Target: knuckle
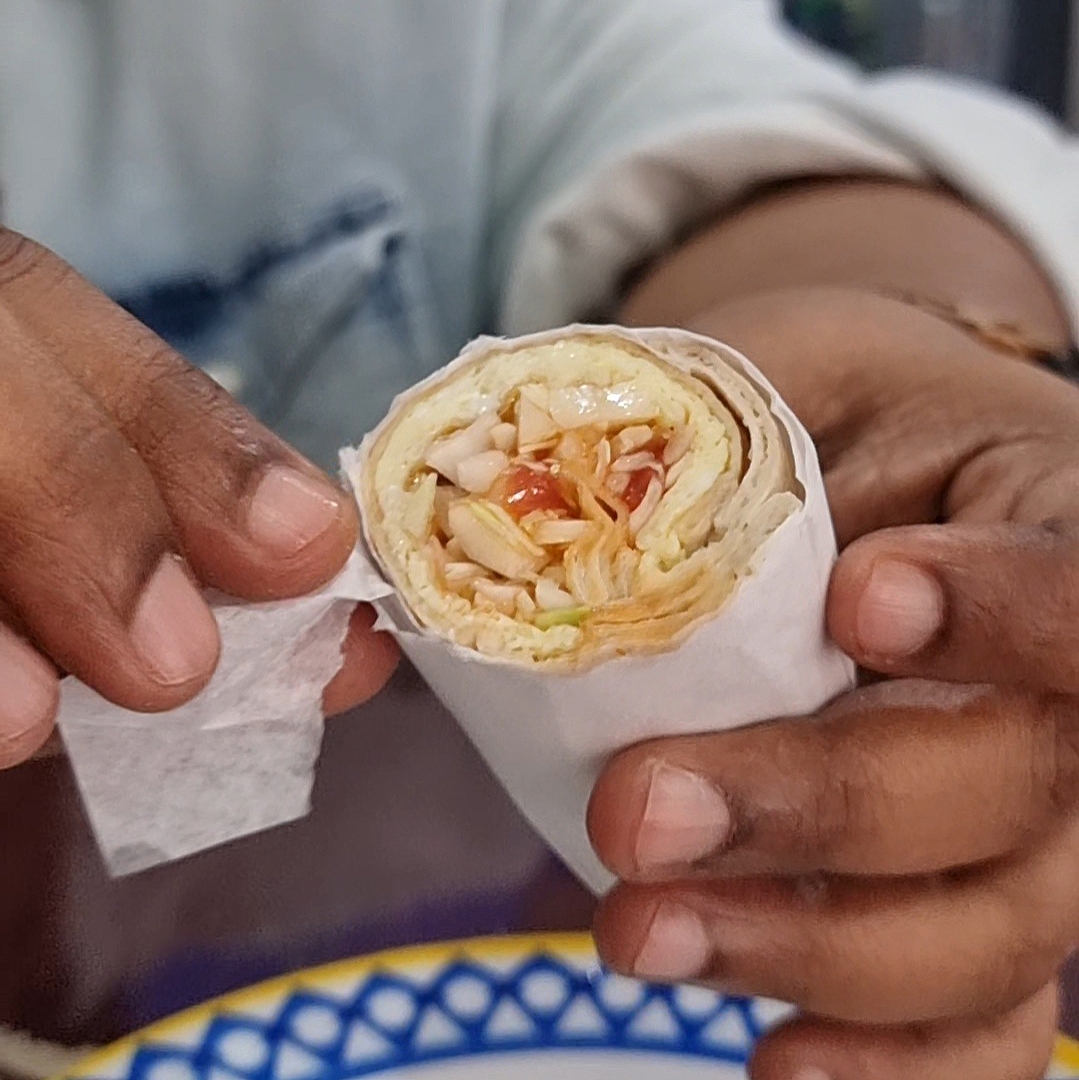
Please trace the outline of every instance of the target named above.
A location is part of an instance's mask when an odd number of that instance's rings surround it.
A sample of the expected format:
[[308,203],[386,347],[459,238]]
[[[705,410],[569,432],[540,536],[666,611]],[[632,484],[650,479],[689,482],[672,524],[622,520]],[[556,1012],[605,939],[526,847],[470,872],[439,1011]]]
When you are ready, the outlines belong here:
[[823,864],[831,864],[846,846],[853,814],[851,809],[856,797],[853,786],[848,777],[839,775],[823,786],[815,794],[811,811],[804,823],[802,831],[804,838],[804,855]]
[[1071,813],[1079,802],[1079,704],[1073,698],[1058,696],[1047,696],[1031,702],[1035,765],[1031,781],[1045,793],[1052,813],[1058,817]]
[[[1026,599],[1022,606],[1023,617],[1021,631],[1022,651],[1026,660],[1041,677],[1037,681],[1051,689],[1079,693],[1079,629],[1079,537],[1074,523],[1049,520],[1034,528],[1034,538],[1027,546],[1027,575],[1030,584]],[[1006,598],[1014,606],[1014,593]]]
[[992,985],[1001,987],[998,1000],[990,1000],[990,1004],[996,1008],[1014,1007],[1017,1003],[1027,999],[1034,991],[1054,975],[1065,957],[1039,935],[1032,934],[1028,927],[1026,935],[1007,947],[995,966]]
[[1055,550],[1061,547],[1073,548],[1079,538],[1079,531],[1074,523],[1065,518],[1058,515],[1054,515],[1044,518],[1036,528],[1039,536],[1045,547],[1051,550]]
[[[153,479],[132,447],[113,430],[102,430],[96,434],[96,443],[83,460],[55,469],[59,480],[52,494],[55,506],[69,519],[97,520],[104,528],[108,522],[109,533],[116,529],[121,539],[149,532],[159,532],[167,528],[168,518]],[[79,448],[68,447],[67,454],[79,454]]]
[[41,456],[42,467],[35,471],[33,488],[26,490],[27,503],[46,502],[51,511],[49,516],[76,522],[94,511],[100,503],[102,491],[115,491],[120,481],[130,486],[131,506],[140,506],[138,483],[129,449],[117,432],[100,413],[88,411],[73,417],[67,430],[50,439]]
[[857,745],[840,740],[822,740],[821,753],[815,756],[819,763],[813,775],[811,790],[803,805],[799,830],[803,846],[802,855],[812,863],[819,863],[821,869],[831,867],[849,847],[854,828],[864,829],[873,810],[865,796],[865,774],[867,766]]
[[91,481],[95,476],[108,477],[112,456],[99,445],[105,441],[102,432],[81,425],[43,445],[38,441],[30,447],[33,458],[20,460],[5,461],[0,484],[0,555],[5,563],[31,554],[51,537],[64,532],[75,533],[99,501],[98,487]]
[[164,342],[146,328],[132,321],[132,334],[125,344],[125,352],[131,363],[131,376],[124,381],[110,404],[110,409],[122,430],[151,426],[150,422],[158,417],[163,402],[173,399],[179,389],[186,393],[186,383],[192,379],[195,369],[190,366]]
[[188,418],[177,406],[177,401],[186,399],[191,395],[190,383],[195,381],[193,369],[176,370],[169,366],[161,348],[150,360],[143,375],[118,410],[121,428],[129,432],[144,456],[155,458],[183,436]]
[[50,253],[46,249],[20,234],[8,229],[0,227],[0,288],[40,268],[50,257]]
[[[275,442],[247,411],[208,375],[187,363],[166,344],[147,331],[145,345],[139,356],[139,377],[132,380],[112,409],[119,427],[167,483],[175,480],[181,463],[187,476],[192,462],[214,460],[214,487],[237,498],[246,487],[250,475],[274,452]],[[196,470],[204,481],[208,479],[200,468]]]
[[0,580],[13,606],[27,624],[36,623],[33,613],[41,613],[41,596],[59,594],[79,597],[86,609],[110,608],[125,610],[133,604],[142,582],[165,549],[172,548],[172,527],[152,481],[133,450],[101,415],[89,410],[71,410],[69,427],[56,438],[36,439],[31,445],[33,457],[22,471],[7,463],[0,478]]
[[832,933],[831,910],[835,902],[835,885],[822,875],[802,876],[791,883],[791,905],[798,913],[774,959],[773,976],[777,982],[775,989],[787,1000],[806,1010],[825,1013],[836,1007],[837,989],[832,977],[822,978],[821,972],[847,967],[844,951]]
[[996,949],[985,950],[986,969],[980,982],[986,989],[996,987],[996,994],[988,993],[988,1004],[998,1010],[1014,1009],[1028,1001],[1043,987],[1054,980],[1067,956],[1070,946],[1067,920],[1055,895],[1058,890],[1053,883],[1042,882],[1036,886],[1028,882],[1024,886],[1010,889],[1001,897]]

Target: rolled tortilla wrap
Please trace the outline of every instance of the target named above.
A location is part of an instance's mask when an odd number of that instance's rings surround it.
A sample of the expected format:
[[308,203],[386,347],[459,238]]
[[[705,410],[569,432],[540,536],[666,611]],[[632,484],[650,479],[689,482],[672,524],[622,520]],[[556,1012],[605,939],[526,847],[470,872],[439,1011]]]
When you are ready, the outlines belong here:
[[852,665],[825,640],[823,606],[835,543],[815,453],[802,427],[748,361],[716,342],[680,331],[574,327],[514,341],[482,339],[445,369],[397,400],[386,420],[343,463],[360,501],[367,547],[393,594],[379,603],[384,619],[530,819],[585,881],[600,890],[611,881],[591,852],[583,827],[588,793],[604,757],[642,738],[717,729],[812,710],[852,683]]

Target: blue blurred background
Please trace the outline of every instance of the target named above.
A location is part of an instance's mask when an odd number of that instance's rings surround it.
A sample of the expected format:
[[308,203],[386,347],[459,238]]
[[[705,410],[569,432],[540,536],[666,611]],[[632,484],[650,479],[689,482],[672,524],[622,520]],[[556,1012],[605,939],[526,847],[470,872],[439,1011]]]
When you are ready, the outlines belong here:
[[1079,65],[1074,44],[1079,40],[1079,4],[1069,0],[784,0],[784,9],[791,24],[825,46],[839,50],[871,69],[921,64],[1005,87],[1033,100],[1062,120],[1079,121]]

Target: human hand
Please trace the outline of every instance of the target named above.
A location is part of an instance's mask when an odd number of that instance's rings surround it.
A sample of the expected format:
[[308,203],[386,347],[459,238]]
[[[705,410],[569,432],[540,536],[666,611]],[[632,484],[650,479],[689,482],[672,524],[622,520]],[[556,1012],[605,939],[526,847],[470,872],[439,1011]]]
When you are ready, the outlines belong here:
[[[325,583],[342,567],[356,540],[357,516],[353,501],[323,474],[260,424],[214,384],[50,253],[12,232],[0,230],[0,769],[27,759],[47,740],[54,722],[60,673],[72,673],[120,706],[148,712],[170,709],[191,698],[207,683],[218,661],[219,631],[198,587],[210,586],[244,599],[267,600],[303,594]],[[338,712],[376,692],[391,672],[397,654],[391,641],[370,632],[371,610],[359,608],[351,624],[344,668],[325,693],[327,711]]]
[[1057,974],[1079,932],[1079,391],[1040,370],[990,352],[944,322],[900,304],[849,290],[800,290],[731,303],[698,326],[744,350],[770,377],[816,438],[843,553],[833,577],[828,615],[831,634],[863,667],[891,678],[848,694],[816,715],[728,733],[655,742],[632,748],[611,761],[594,792],[589,825],[598,853],[623,883],[601,904],[595,928],[600,952],[615,969],[650,977],[703,980],[732,992],[777,997],[798,1005],[806,1014],[762,1041],[751,1071],[757,1080],[1025,1080],[1043,1075],[1055,1035]]

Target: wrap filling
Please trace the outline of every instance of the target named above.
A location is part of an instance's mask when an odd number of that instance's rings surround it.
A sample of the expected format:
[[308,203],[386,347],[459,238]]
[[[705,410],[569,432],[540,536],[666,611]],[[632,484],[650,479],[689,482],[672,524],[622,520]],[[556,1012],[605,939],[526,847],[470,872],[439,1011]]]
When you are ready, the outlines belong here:
[[[368,528],[376,548],[419,622],[470,648],[527,663],[574,664],[604,656],[667,649],[689,625],[719,609],[751,562],[745,515],[755,501],[742,490],[753,456],[784,455],[783,468],[772,469],[760,494],[784,497],[766,513],[768,533],[799,505],[786,447],[772,421],[759,448],[752,445],[768,409],[737,408],[704,368],[685,368],[627,340],[587,334],[519,349],[507,348],[468,364],[411,402],[376,440],[364,476],[366,505],[379,509]],[[753,397],[754,386],[730,372],[737,395]]]

